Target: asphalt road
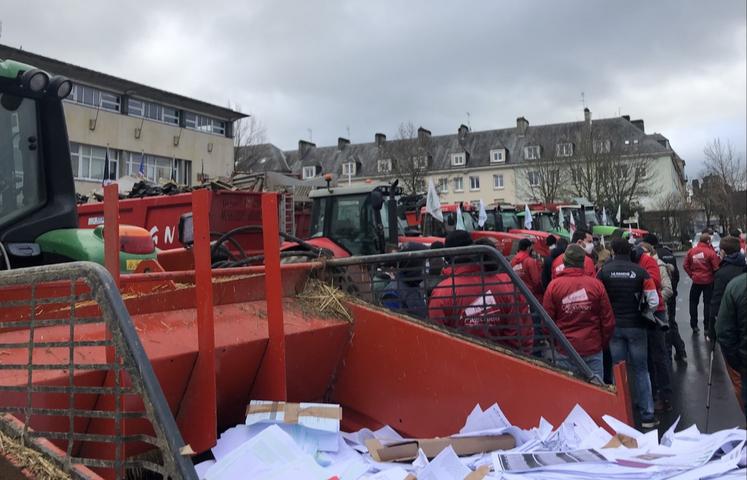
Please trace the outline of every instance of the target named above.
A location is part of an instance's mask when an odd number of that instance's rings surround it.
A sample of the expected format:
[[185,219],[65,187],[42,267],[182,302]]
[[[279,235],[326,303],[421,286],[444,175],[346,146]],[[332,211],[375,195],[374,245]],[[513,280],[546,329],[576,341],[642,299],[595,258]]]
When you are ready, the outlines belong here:
[[[710,354],[709,342],[705,338],[702,324],[703,320],[702,299],[700,305],[699,314],[700,334],[693,334],[689,319],[689,291],[692,282],[682,267],[683,256],[679,256],[680,280],[678,288],[676,320],[680,334],[685,344],[688,357],[687,365],[673,362],[672,382],[673,386],[673,411],[659,414],[660,423],[659,430],[663,432],[681,415],[678,430],[696,424],[701,432],[706,432],[706,401],[708,393],[708,385]],[[738,405],[733,388],[725,369],[723,358],[718,347],[714,356],[711,393],[710,416],[708,423],[708,432],[735,427],[745,428],[745,416]]]

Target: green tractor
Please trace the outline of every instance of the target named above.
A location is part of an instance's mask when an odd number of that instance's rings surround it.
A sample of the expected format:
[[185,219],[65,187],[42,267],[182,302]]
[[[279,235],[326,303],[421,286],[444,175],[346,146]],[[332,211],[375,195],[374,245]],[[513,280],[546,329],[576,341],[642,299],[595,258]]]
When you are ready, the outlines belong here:
[[[104,254],[103,229],[79,229],[75,190],[62,100],[73,90],[71,81],[63,77],[50,75],[31,66],[11,60],[0,60],[0,171],[5,172],[0,178],[0,268],[6,269],[73,261],[87,260],[103,264]],[[134,271],[141,260],[156,260],[156,249],[148,232],[138,227],[124,226],[120,230],[120,265],[123,272]]]

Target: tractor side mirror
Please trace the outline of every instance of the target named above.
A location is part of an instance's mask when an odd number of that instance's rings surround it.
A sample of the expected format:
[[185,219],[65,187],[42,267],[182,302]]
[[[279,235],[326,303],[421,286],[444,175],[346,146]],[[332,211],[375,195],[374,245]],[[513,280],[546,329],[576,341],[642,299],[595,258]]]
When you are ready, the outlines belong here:
[[193,216],[191,212],[180,215],[178,227],[178,236],[179,240],[182,244],[186,246],[194,244],[194,233]]
[[383,195],[380,191],[376,190],[371,193],[371,203],[372,207],[376,210],[380,210],[383,206],[384,202],[384,197]]

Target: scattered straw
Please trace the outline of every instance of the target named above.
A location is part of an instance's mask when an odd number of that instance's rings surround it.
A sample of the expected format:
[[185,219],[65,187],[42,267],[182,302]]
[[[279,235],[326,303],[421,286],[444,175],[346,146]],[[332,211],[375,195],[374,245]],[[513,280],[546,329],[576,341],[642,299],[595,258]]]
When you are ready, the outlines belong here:
[[304,290],[297,296],[305,310],[319,314],[352,322],[353,318],[351,314],[343,303],[346,297],[342,291],[326,283],[316,279],[309,279],[305,286]]
[[20,440],[15,439],[0,430],[0,454],[10,459],[15,465],[32,473],[33,478],[40,480],[67,480],[72,478],[43,454],[20,443]]

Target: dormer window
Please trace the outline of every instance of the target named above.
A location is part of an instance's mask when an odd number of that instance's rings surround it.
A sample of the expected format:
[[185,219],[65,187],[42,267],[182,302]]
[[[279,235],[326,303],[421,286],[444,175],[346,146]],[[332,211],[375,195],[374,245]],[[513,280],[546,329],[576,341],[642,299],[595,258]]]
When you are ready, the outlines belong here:
[[494,149],[490,151],[490,159],[491,163],[505,163],[506,157],[505,153],[505,149]]
[[304,166],[302,170],[302,179],[310,179],[315,177],[316,175],[316,166]]
[[524,147],[524,155],[525,159],[530,160],[535,160],[540,159],[540,146],[538,145],[534,145],[532,146],[528,146]]
[[609,153],[611,149],[611,144],[610,140],[597,140],[593,142],[593,152],[596,154]]
[[391,159],[380,159],[377,163],[377,169],[379,173],[390,173],[392,169],[392,163]]
[[559,157],[571,157],[573,154],[573,143],[561,143],[556,145],[556,155]]
[[422,170],[427,169],[428,163],[428,157],[423,155],[418,156],[412,157],[413,163],[414,168],[417,169]]
[[457,153],[451,154],[451,162],[452,166],[464,166],[466,163],[466,155],[463,151],[462,153]]
[[342,172],[343,176],[355,176],[356,174],[356,164],[353,162],[342,163]]

